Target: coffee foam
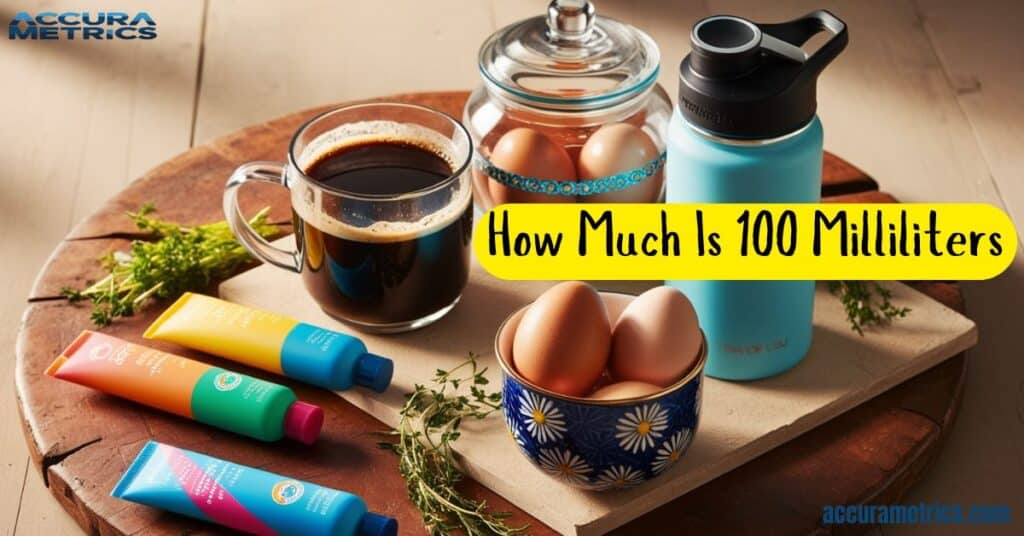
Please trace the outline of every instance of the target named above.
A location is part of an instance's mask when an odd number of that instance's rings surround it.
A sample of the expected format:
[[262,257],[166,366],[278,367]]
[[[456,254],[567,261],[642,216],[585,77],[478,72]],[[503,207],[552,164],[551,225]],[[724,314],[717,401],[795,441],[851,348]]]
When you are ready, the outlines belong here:
[[[323,232],[342,238],[359,241],[381,243],[407,240],[439,231],[463,216],[472,201],[472,190],[469,181],[469,174],[466,170],[457,180],[457,184],[447,186],[453,194],[450,202],[444,207],[415,219],[392,221],[378,221],[368,226],[362,227],[346,223],[323,211],[322,195],[344,195],[313,188],[301,181],[291,184],[292,205],[301,219]],[[469,153],[468,140],[458,143],[431,129],[414,124],[375,120],[345,124],[317,136],[296,157],[298,166],[305,171],[326,155],[351,146],[385,142],[413,144],[436,154],[444,159],[454,171],[459,164],[453,155]],[[380,200],[384,204],[392,204],[401,202]]]

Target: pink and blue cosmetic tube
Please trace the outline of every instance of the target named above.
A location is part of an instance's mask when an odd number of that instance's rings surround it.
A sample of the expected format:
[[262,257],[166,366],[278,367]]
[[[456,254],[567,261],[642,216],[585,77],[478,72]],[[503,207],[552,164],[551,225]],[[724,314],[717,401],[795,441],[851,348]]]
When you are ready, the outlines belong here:
[[398,523],[393,518],[369,512],[364,501],[356,495],[252,468],[150,440],[144,447],[112,492],[112,496],[214,523],[243,532],[261,535],[360,536],[396,536]]

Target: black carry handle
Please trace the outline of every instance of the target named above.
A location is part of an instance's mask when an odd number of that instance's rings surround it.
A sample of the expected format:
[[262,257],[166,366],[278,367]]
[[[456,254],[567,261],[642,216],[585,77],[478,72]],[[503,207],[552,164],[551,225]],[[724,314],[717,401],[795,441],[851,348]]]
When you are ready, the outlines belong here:
[[[772,24],[757,24],[763,33],[762,48],[767,51],[805,64],[807,70],[815,74],[819,72],[838,56],[846,46],[849,38],[846,24],[833,14],[825,10],[817,10],[792,21]],[[824,31],[831,33],[832,37],[808,58],[800,47],[815,35]]]

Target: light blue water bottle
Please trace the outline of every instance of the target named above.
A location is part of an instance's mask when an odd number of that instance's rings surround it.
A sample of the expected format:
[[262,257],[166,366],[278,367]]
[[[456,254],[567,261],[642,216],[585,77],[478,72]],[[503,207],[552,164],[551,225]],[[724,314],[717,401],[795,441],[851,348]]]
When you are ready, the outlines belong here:
[[[848,39],[845,24],[827,11],[816,11],[798,19],[781,24],[757,24],[734,16],[713,16],[697,22],[691,33],[692,52],[681,62],[679,100],[667,134],[667,201],[673,203],[770,203],[819,201],[823,150],[822,126],[816,115],[816,80],[821,71],[844,49]],[[707,374],[725,380],[751,380],[778,374],[796,365],[807,352],[811,344],[814,281],[668,281],[691,298],[709,343]],[[809,57],[800,46],[823,30],[832,37]]]

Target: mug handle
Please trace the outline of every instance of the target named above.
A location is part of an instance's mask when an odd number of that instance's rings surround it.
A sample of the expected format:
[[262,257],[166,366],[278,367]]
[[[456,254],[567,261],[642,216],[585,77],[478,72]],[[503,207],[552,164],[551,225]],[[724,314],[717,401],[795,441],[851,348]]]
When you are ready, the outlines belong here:
[[238,188],[247,182],[254,181],[267,182],[288,188],[284,180],[284,165],[274,162],[258,161],[244,164],[238,167],[229,178],[225,187],[223,199],[223,208],[229,227],[236,238],[248,252],[262,261],[290,271],[301,272],[302,258],[300,249],[289,251],[274,246],[254,230],[242,213],[238,205]]

